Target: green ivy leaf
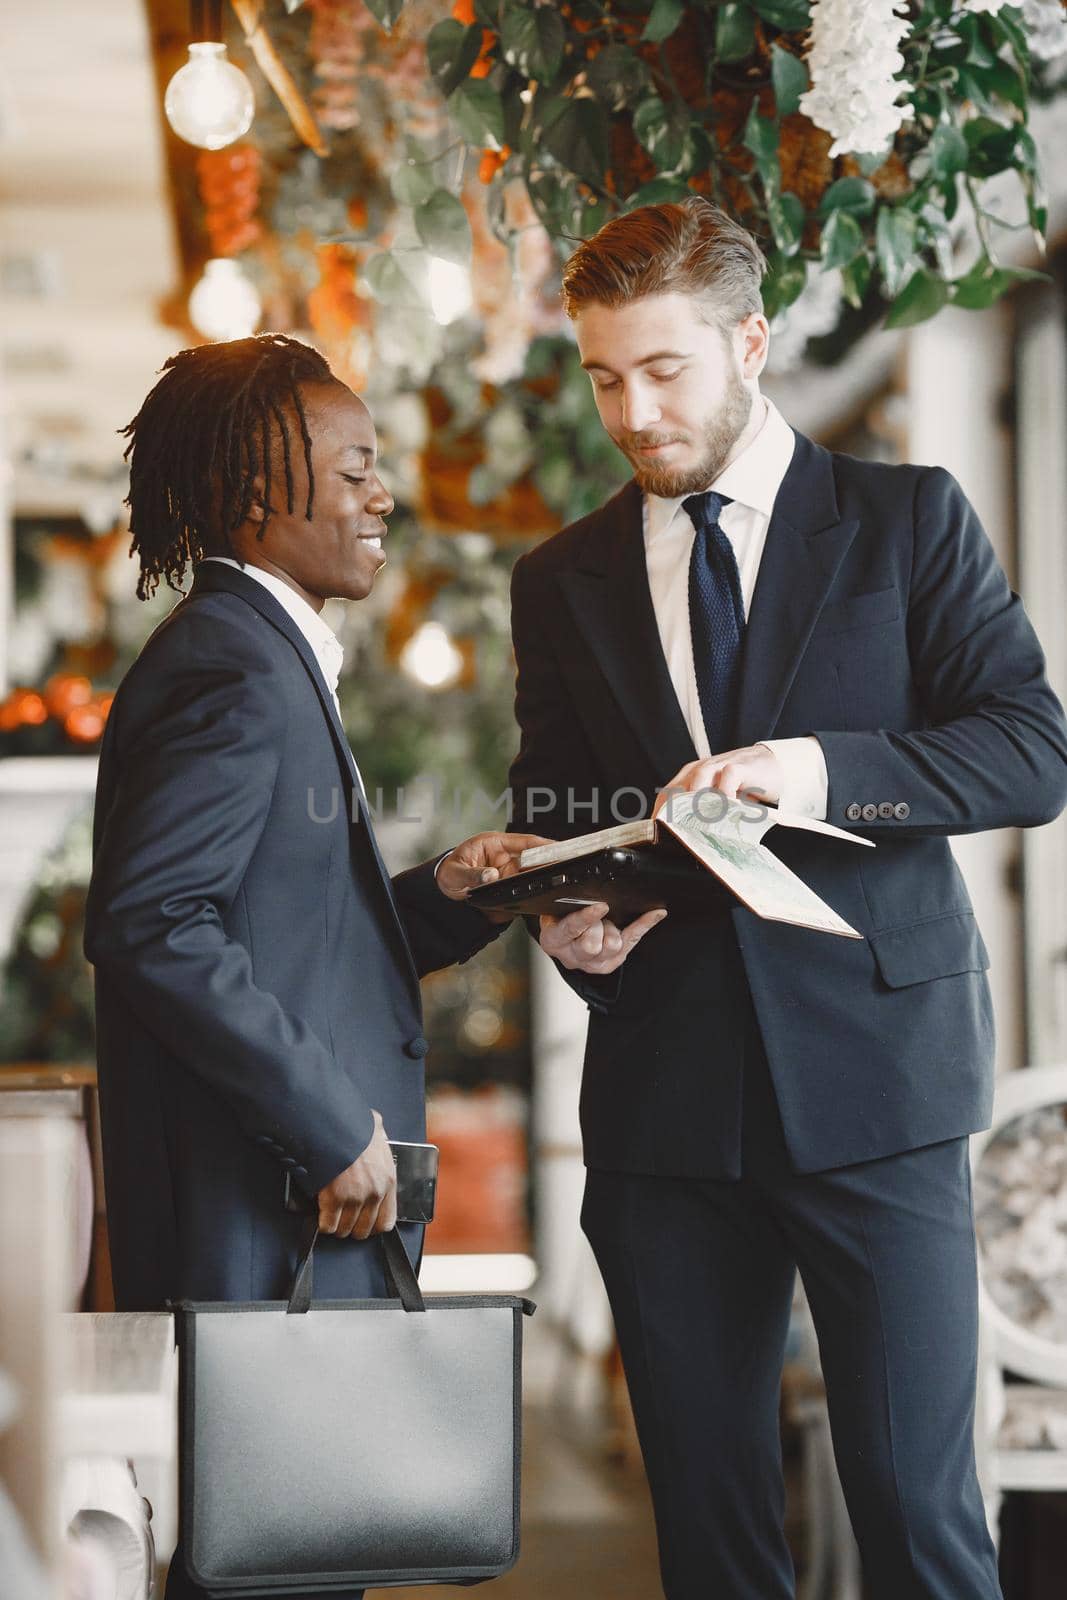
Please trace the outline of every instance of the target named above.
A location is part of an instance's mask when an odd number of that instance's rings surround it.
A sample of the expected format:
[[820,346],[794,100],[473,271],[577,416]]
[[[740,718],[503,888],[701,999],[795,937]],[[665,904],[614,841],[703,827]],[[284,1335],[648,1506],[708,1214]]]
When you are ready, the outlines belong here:
[[405,0],[366,0],[367,8],[386,31],[390,32],[402,13]]
[[914,325],[928,319],[942,309],[949,301],[949,287],[940,276],[924,268],[920,268],[911,277],[902,291],[894,300],[885,318],[885,327],[898,328]]
[[1014,127],[1006,127],[990,118],[978,117],[967,123],[964,129],[964,136],[969,149],[967,168],[969,175],[981,178],[992,176],[1011,167],[1014,159],[1018,130]]
[[962,277],[950,285],[952,303],[964,309],[986,309],[1016,283],[1036,280],[1051,281],[1048,275],[1031,269],[998,267],[985,255]]
[[784,255],[793,256],[799,250],[806,216],[804,205],[794,193],[774,191],[768,196],[768,217],[775,243]]
[[827,217],[835,211],[843,211],[857,217],[867,216],[873,212],[877,197],[876,192],[869,182],[859,177],[844,177],[831,184],[822,197],[818,213],[820,217]]
[[860,309],[865,302],[870,286],[873,270],[870,258],[864,253],[843,270],[841,275],[842,287],[845,297],[854,308]]
[[474,0],[474,9],[477,19],[487,28],[499,32],[500,26],[501,0]]
[[648,84],[648,72],[644,62],[625,45],[615,42],[608,45],[595,56],[588,68],[588,81],[595,94],[613,111],[618,111],[636,99]]
[[395,255],[389,252],[382,252],[370,258],[364,265],[362,275],[367,286],[376,299],[385,303],[412,306],[422,305],[421,297],[417,288]]
[[753,9],[767,22],[783,31],[806,31],[810,25],[810,0],[752,0]]
[[692,192],[685,181],[679,177],[663,176],[654,179],[643,185],[625,201],[625,210],[629,211],[640,206],[676,202],[685,198]]
[[770,320],[795,301],[803,290],[807,281],[806,265],[799,256],[788,257],[778,251],[773,251],[768,258],[768,271],[763,284],[763,297],[765,313]]
[[562,60],[566,37],[564,21],[555,5],[530,7],[509,7],[504,17],[501,33],[501,47],[505,60],[526,76],[542,83],[549,83],[557,76]]
[[715,57],[718,62],[729,63],[747,58],[755,49],[755,19],[749,4],[730,2],[719,7],[716,18]]
[[414,214],[415,225],[421,242],[430,253],[466,265],[470,259],[472,244],[469,222],[462,203],[455,195],[444,189],[437,189],[429,198],[416,207]]
[[962,132],[954,124],[942,122],[935,128],[929,147],[931,171],[937,179],[944,180],[966,169],[969,157],[969,146]]
[[809,88],[809,74],[805,62],[776,43],[772,47],[772,80],[778,116],[785,117],[798,111],[801,95]]
[[845,268],[865,251],[865,242],[862,230],[854,215],[843,209],[832,211],[822,230],[821,241],[821,260],[824,270]]
[[636,109],[633,122],[635,135],[661,171],[671,171],[681,163],[686,149],[686,137],[689,126],[688,109],[679,101],[665,102],[655,94],[643,100]]
[[661,42],[672,35],[676,30],[682,19],[685,9],[683,0],[654,0],[642,38],[646,42]]
[[458,87],[448,98],[448,106],[459,130],[468,144],[475,146],[487,146],[499,149],[504,142],[504,110],[500,95],[486,80],[469,80]]
[[430,32],[426,41],[427,58],[431,74],[441,93],[447,97],[465,80],[480,51],[483,31],[480,25],[466,27],[454,19],[440,21]]
[[914,213],[905,208],[884,206],[879,212],[876,227],[876,248],[878,260],[886,290],[890,297],[895,297],[900,291],[913,264],[917,219]]
[[414,207],[429,198],[436,188],[436,181],[433,175],[431,163],[422,161],[417,163],[404,162],[394,170],[390,177],[390,183],[393,195],[401,204]]
[[766,180],[768,171],[778,171],[778,127],[775,120],[760,116],[758,109],[758,99],[754,101],[745,126],[742,144],[753,153],[758,168]]
[[609,152],[608,121],[604,106],[592,96],[568,98],[560,97],[551,103],[541,122],[542,137],[545,147],[561,165],[595,188],[602,187]]

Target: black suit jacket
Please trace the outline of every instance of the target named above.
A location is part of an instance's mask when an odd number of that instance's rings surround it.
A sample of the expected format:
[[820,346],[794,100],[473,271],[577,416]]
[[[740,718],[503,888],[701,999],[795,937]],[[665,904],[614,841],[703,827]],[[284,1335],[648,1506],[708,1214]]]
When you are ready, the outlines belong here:
[[[351,752],[313,651],[286,611],[260,583],[238,570],[207,562],[197,567],[191,592],[154,632],[117,691],[101,752],[94,824],[94,865],[87,906],[85,952],[95,967],[98,1058],[108,1216],[117,1303],[123,1309],[159,1307],[165,1298],[264,1299],[287,1294],[300,1220],[281,1210],[285,1170],[312,1194],[354,1161],[372,1136],[371,1108],[379,1110],[391,1139],[424,1138],[421,974],[470,955],[496,931],[479,913],[443,898],[429,862],[389,881],[358,791]],[[323,1240],[316,1285],[329,1298],[360,1292],[366,1282],[356,1242]]]
[[[617,977],[570,980],[592,1007],[581,1104],[586,1161],[595,1168],[701,1176],[734,1175],[741,1086],[737,950],[753,997],[791,1152],[800,1170],[817,1170],[885,1155],[984,1128],[991,1109],[994,1040],[984,945],[945,835],[1050,821],[1067,800],[1067,736],[1062,709],[1046,681],[1041,648],[966,497],[944,469],[876,464],[832,454],[801,435],[777,498],[746,629],[736,744],[815,733],[830,774],[828,820],[874,838],[876,851],[778,829],[766,842],[866,938],[846,940],[759,919],[737,904],[702,921],[668,920],[646,936]],[[639,492],[631,482],[608,503],[519,560],[512,584],[521,746],[511,776],[516,792],[515,827],[563,838],[649,811],[655,794],[695,753],[663,656],[647,580]],[[883,809],[872,823],[856,819],[856,806]]]

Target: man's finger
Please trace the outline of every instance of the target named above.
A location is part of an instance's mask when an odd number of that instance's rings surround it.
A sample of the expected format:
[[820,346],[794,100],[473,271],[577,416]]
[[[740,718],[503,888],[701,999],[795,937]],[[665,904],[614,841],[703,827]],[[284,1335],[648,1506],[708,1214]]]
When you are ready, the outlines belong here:
[[318,1225],[320,1233],[335,1234],[342,1216],[342,1208],[338,1206],[325,1207],[320,1203]]
[[382,1203],[381,1201],[366,1201],[361,1208],[352,1231],[352,1237],[364,1241],[374,1232],[375,1222]]
[[626,927],[623,931],[622,937],[628,951],[634,947],[646,933],[665,919],[668,913],[665,909],[658,909],[647,912]]

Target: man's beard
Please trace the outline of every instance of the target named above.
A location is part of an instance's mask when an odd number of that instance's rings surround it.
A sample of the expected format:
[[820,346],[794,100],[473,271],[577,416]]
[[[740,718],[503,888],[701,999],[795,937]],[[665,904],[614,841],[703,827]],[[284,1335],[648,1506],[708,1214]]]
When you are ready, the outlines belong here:
[[636,452],[638,446],[670,442],[678,435],[658,434],[651,430],[617,440],[633,466],[635,481],[643,492],[665,498],[674,498],[706,490],[723,469],[730,452],[750,418],[753,396],[736,372],[730,372],[725,400],[718,412],[706,421],[700,438],[701,452],[696,465],[683,469],[646,463]]

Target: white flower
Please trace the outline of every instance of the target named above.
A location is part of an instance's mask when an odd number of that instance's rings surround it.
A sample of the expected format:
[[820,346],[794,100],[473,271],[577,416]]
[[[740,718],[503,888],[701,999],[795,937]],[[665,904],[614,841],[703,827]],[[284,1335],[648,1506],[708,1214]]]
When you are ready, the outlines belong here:
[[1022,18],[1028,37],[1032,57],[1041,60],[1054,60],[1067,51],[1067,17],[1059,0],[1022,0]]
[[969,11],[988,14],[996,14],[1007,0],[967,0],[967,7]]
[[801,97],[800,108],[816,126],[835,136],[829,155],[881,153],[913,110],[911,103],[897,104],[898,97],[908,87],[895,77],[906,64],[897,46],[910,29],[905,0],[814,0],[810,49],[807,58],[813,86]]

